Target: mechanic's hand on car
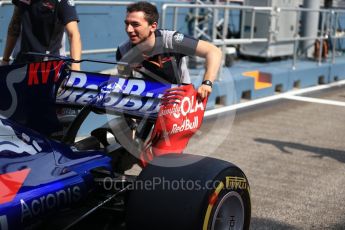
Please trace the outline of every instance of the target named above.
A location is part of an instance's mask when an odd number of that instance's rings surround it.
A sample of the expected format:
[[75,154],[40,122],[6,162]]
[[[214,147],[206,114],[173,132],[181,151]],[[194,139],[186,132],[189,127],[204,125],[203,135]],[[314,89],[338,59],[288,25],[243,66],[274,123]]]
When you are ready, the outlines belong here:
[[71,69],[75,71],[80,71],[81,70],[80,65],[80,63],[72,63],[71,65]]
[[212,91],[212,87],[208,85],[202,84],[203,85],[199,86],[198,90],[198,94],[199,96],[202,100],[210,95]]

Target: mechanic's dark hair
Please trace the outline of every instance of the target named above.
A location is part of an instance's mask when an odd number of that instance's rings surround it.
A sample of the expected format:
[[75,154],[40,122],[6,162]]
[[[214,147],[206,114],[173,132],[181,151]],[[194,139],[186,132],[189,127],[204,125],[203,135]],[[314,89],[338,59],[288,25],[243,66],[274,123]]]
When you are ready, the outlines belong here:
[[158,11],[156,7],[150,3],[145,1],[138,1],[140,2],[133,3],[127,6],[127,13],[137,12],[140,11],[144,12],[145,16],[145,18],[148,22],[150,26],[151,25],[155,22],[157,22],[158,24],[159,16]]

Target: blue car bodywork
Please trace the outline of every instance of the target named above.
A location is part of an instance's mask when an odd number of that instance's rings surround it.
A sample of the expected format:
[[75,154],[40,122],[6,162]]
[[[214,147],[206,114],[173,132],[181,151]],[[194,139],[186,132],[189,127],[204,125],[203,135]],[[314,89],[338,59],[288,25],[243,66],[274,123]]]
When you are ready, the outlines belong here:
[[0,230],[32,228],[36,226],[49,215],[73,206],[85,200],[95,188],[92,170],[102,168],[112,172],[111,158],[102,151],[96,150],[79,151],[73,146],[49,138],[50,135],[61,128],[56,113],[56,105],[71,106],[79,109],[85,106],[101,110],[107,113],[124,113],[130,116],[154,118],[158,111],[159,99],[165,90],[175,86],[148,80],[126,78],[102,74],[70,71],[64,61],[58,60],[38,63],[32,63],[25,65],[0,66],[0,226]]
[[[52,141],[33,131],[16,124],[8,120],[0,119],[1,127],[2,131],[7,131],[7,135],[1,131],[0,142],[1,149],[0,156],[1,157],[0,170],[1,196],[3,196],[3,201],[0,205],[1,229],[23,229],[29,226],[33,226],[41,220],[45,216],[55,211],[70,207],[86,198],[88,194],[93,188],[93,179],[90,170],[101,167],[111,170],[110,163],[110,158],[101,153],[96,151],[82,152],[76,151],[65,145]],[[18,180],[12,173],[20,173]],[[15,187],[14,182],[20,184]]]

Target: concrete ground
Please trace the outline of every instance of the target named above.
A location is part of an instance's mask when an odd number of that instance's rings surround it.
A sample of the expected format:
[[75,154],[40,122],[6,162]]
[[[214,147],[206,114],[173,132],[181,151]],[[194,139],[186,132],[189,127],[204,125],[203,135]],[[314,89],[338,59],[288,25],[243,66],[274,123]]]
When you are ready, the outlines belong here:
[[[212,157],[220,158],[235,163],[246,173],[251,186],[252,214],[251,229],[345,229],[345,106],[345,87],[336,87],[334,89],[302,96],[307,98],[326,99],[332,101],[306,102],[284,99],[274,102],[239,111],[228,116],[208,119],[204,122],[200,136],[212,132],[212,136],[201,146],[193,145],[189,146],[188,152],[201,153],[210,150]],[[331,102],[340,102],[339,105]]]

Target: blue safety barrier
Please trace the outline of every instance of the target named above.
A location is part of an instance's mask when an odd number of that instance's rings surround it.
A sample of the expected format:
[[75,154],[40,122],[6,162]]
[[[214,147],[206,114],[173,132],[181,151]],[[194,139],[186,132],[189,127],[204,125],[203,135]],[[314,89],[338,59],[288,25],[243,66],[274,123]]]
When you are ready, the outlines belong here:
[[[228,71],[223,71],[226,67],[221,70],[222,74],[215,84],[213,92],[209,99],[208,105],[209,109],[215,107],[217,104],[226,105],[239,103],[243,99],[255,99],[274,95],[277,93],[289,91],[295,88],[304,88],[321,84],[325,84],[336,81],[345,79],[345,57],[337,57],[335,63],[331,64],[329,59],[325,62],[318,63],[316,60],[299,60],[293,70],[292,65],[292,60],[281,61],[265,63],[259,63],[244,61],[237,61],[234,66],[228,69]],[[265,75],[270,75],[270,86],[259,88],[256,89],[255,77],[244,76],[244,73],[257,71]],[[199,73],[198,79],[201,82],[202,77]],[[229,94],[231,95],[225,95],[225,92]]]
[[302,60],[298,62],[295,70],[290,70],[289,73],[289,79],[290,79],[289,83],[289,87],[294,88],[302,88],[328,83],[329,79],[329,71],[330,65],[327,63],[321,63],[319,66],[316,61],[310,60],[312,61],[304,61]]
[[340,80],[344,80],[345,78],[345,57],[337,57],[335,63],[330,66],[330,69],[329,82],[332,82]]

